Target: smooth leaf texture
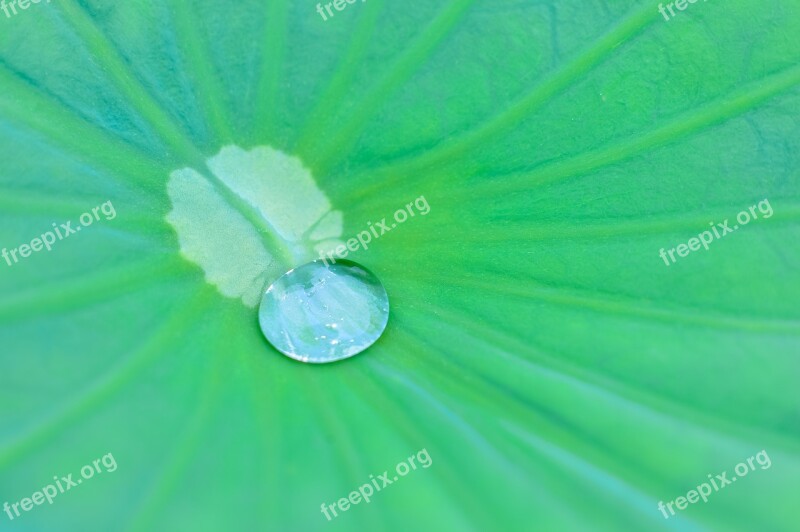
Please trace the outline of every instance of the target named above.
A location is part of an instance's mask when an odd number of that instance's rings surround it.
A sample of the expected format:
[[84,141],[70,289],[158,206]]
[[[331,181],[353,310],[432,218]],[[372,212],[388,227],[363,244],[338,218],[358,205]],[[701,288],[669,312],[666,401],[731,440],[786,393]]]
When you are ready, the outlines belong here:
[[[2,530],[797,530],[800,465],[800,274],[800,4],[790,0],[696,2],[667,22],[654,2],[471,0],[358,1],[325,22],[310,1],[57,0],[0,17],[0,246],[12,250],[110,200],[118,213],[10,266],[0,258],[0,503],[15,503],[109,452],[119,465],[13,520],[0,512]],[[263,340],[252,303],[261,260],[298,261],[326,239],[347,239],[424,195],[431,212],[413,217],[349,257],[378,274],[389,294],[392,313],[385,336],[368,351],[344,362],[315,367],[288,360]],[[271,149],[297,159],[276,173],[219,169],[242,203],[188,185],[170,199],[170,175],[211,177],[208,161],[233,145],[242,150]],[[424,447],[433,461],[328,522],[319,505],[332,504]],[[763,450],[772,462],[666,520],[657,508]],[[767,198],[775,214],[759,218],[668,266],[659,255]],[[227,298],[198,259],[187,254],[170,215],[182,201],[197,249],[233,287]],[[278,233],[269,216],[293,221],[303,247],[275,256]]]

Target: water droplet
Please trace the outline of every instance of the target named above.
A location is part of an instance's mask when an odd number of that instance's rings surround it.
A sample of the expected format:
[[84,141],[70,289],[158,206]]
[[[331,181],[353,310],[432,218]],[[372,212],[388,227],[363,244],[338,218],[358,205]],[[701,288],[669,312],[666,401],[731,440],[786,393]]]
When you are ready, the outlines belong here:
[[387,325],[389,313],[388,297],[382,284],[372,272],[352,261],[342,260],[327,265],[319,259],[289,271],[274,282],[265,292],[259,312],[259,320],[262,331],[273,346],[286,355],[302,362],[319,363],[332,362],[353,356],[365,350],[378,340]]

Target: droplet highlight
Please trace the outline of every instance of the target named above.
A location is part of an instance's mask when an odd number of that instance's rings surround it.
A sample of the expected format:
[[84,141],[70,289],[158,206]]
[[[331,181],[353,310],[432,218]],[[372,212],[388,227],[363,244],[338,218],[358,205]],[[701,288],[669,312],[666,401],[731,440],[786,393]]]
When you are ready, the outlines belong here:
[[308,363],[327,363],[351,357],[365,350],[378,340],[388,324],[389,308],[388,296],[380,281],[371,271],[352,261],[342,260],[327,264],[321,260],[316,260],[291,270],[272,283],[264,294],[259,312],[259,321],[263,334],[274,347],[291,358]]

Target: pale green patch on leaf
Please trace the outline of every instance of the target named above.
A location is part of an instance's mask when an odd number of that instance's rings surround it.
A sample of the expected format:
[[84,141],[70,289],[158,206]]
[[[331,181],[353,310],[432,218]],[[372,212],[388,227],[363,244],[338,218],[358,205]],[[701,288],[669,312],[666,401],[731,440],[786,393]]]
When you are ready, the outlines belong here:
[[227,146],[206,162],[214,178],[206,177],[195,169],[185,168],[171,173],[167,189],[173,208],[166,218],[177,232],[182,255],[202,268],[207,282],[214,285],[226,297],[239,298],[249,307],[256,306],[266,285],[293,266],[313,259],[314,255],[336,247],[342,232],[342,215],[340,211],[331,211],[331,204],[300,160],[269,147],[259,147],[246,151],[236,146]]

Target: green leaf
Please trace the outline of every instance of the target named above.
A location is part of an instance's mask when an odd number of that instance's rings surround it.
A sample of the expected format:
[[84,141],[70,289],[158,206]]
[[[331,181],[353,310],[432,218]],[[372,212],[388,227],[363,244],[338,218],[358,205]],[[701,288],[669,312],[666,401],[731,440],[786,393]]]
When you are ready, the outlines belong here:
[[[0,259],[0,503],[15,504],[111,452],[117,464],[12,520],[1,511],[2,530],[651,530],[655,529],[792,530],[800,518],[795,498],[800,465],[800,307],[800,119],[800,9],[788,0],[694,2],[666,21],[654,3],[471,1],[354,2],[324,21],[312,3],[283,0],[220,2],[58,0],[0,16],[0,247],[17,254]],[[389,293],[392,313],[386,333],[369,351],[341,363],[313,367],[284,358],[262,338],[254,307],[264,283],[346,240],[423,197],[431,212],[411,218],[347,257],[376,272]],[[329,521],[322,510],[424,450],[432,460]],[[724,471],[738,480],[665,519],[657,504],[672,502]],[[108,203],[82,230],[24,258],[18,248]],[[738,228],[685,255],[682,246],[727,220]],[[734,470],[753,456],[745,476]]]

